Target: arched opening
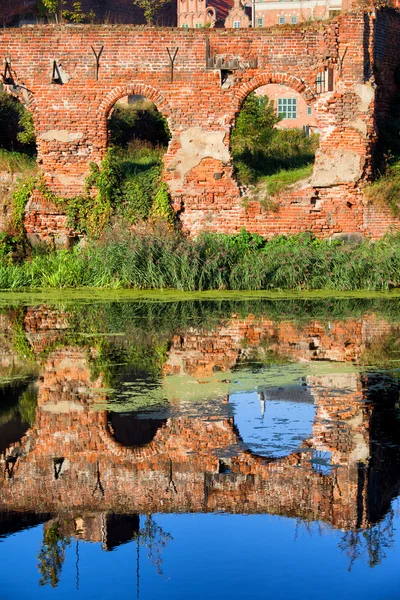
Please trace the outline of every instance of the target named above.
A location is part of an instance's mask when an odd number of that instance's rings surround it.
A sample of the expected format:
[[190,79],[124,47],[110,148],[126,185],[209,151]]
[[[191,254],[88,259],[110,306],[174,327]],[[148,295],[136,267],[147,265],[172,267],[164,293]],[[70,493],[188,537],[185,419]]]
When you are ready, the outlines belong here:
[[293,385],[285,387],[260,387],[257,391],[234,394],[230,395],[229,402],[233,408],[235,425],[244,444],[254,454],[268,458],[282,458],[300,450],[305,440],[311,437],[316,411],[313,397],[308,387],[304,385]]
[[7,92],[4,88],[0,88],[0,170],[3,171],[8,167],[9,172],[15,173],[27,168],[31,168],[35,165],[36,155],[36,143],[33,119],[31,114],[22,101]]
[[156,417],[152,418],[150,414],[141,414],[135,411],[126,413],[118,412],[109,412],[108,417],[109,428],[116,442],[126,447],[135,447],[149,444],[154,438],[158,430],[166,423],[167,419],[158,418]]
[[164,203],[168,204],[168,194],[165,186],[162,182],[163,162],[163,156],[167,149],[171,136],[167,121],[150,98],[146,96],[132,93],[123,97],[116,102],[108,113],[109,150],[112,154],[113,167],[117,175],[116,180],[118,184],[113,192],[115,218],[120,218],[132,225],[140,221],[147,221],[157,216],[157,204],[162,194]]
[[262,85],[246,96],[243,102],[231,135],[231,152],[237,180],[243,186],[250,186],[251,192],[255,199],[262,201],[266,198],[271,200],[286,189],[311,177],[316,151],[319,141],[319,132],[312,104],[306,101],[305,97],[289,85],[280,82]]
[[29,428],[33,426],[35,419],[37,403],[37,388],[34,383],[27,383],[25,378],[17,383],[4,385],[0,389],[0,453],[5,452],[10,445],[19,441],[24,435]]
[[31,112],[25,107],[23,94],[18,98],[10,94],[0,86],[0,231],[4,232],[0,238],[0,256],[18,257],[24,254],[21,230],[15,227],[12,217],[15,208],[12,196],[15,190],[31,178],[37,171],[36,156],[36,145],[34,125]]

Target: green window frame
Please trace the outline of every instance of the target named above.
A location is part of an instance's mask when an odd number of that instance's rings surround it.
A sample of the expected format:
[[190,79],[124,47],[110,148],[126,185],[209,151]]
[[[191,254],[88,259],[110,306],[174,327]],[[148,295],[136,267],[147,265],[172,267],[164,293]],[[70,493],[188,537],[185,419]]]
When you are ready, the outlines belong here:
[[278,114],[281,118],[288,119],[297,119],[297,98],[278,98]]

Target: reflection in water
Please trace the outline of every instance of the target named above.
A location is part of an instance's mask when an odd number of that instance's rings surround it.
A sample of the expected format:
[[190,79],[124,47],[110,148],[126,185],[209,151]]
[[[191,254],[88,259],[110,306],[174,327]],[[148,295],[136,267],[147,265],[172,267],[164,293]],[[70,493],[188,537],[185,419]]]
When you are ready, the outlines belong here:
[[108,419],[109,428],[115,440],[120,444],[127,447],[140,446],[150,443],[154,438],[157,432],[167,420],[165,419],[148,418],[142,417],[135,412],[126,413],[110,412]]
[[[18,312],[19,328],[31,350],[23,377],[3,386],[3,397],[10,388],[10,399],[0,416],[1,477],[0,482],[0,532],[4,536],[44,522],[43,541],[37,557],[41,585],[59,586],[64,562],[74,542],[95,541],[106,551],[134,542],[143,549],[158,573],[163,574],[163,555],[177,536],[164,529],[153,515],[175,513],[271,514],[294,518],[308,529],[315,521],[326,536],[336,529],[342,531],[339,545],[351,569],[356,559],[366,559],[371,567],[380,564],[393,544],[394,513],[391,500],[399,495],[399,382],[396,368],[398,327],[386,318],[366,314],[342,320],[321,318],[300,322],[286,317],[272,318],[262,306],[248,313],[220,309],[216,318],[209,306],[206,315],[192,307],[188,322],[160,317],[159,307],[148,307],[147,319],[143,317],[143,307],[132,307],[140,316],[134,319],[128,306],[124,322],[123,307],[109,306],[109,315],[102,305],[84,313],[43,307]],[[4,377],[22,358],[8,346],[8,359],[2,362]],[[104,330],[91,333],[94,319]],[[36,385],[28,384],[33,373],[37,376]],[[118,329],[113,322],[118,312]]]

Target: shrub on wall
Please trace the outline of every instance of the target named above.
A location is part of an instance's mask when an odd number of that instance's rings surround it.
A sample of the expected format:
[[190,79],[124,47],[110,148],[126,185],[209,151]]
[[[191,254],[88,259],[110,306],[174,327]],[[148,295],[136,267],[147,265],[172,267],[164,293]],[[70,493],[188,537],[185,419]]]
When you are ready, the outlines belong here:
[[1,125],[0,132],[0,148],[8,150],[15,150],[34,151],[35,147],[35,139],[33,121],[31,115],[17,99],[3,91],[0,91],[0,121]]
[[109,122],[110,139],[111,143],[117,146],[126,147],[129,143],[139,140],[145,141],[149,143],[153,146],[159,146],[166,147],[171,136],[166,119],[162,115],[157,109],[153,103],[147,100],[143,100],[130,105],[118,104],[115,106]]
[[[276,126],[280,119],[276,114],[273,102],[266,96],[256,96],[254,92],[247,96],[244,102],[231,135],[231,152],[237,177],[240,183],[246,185],[256,183],[263,178],[273,175],[283,170],[294,170],[303,168],[313,162],[318,141],[318,135],[309,137],[300,129],[277,129]],[[294,181],[300,178],[295,176]]]

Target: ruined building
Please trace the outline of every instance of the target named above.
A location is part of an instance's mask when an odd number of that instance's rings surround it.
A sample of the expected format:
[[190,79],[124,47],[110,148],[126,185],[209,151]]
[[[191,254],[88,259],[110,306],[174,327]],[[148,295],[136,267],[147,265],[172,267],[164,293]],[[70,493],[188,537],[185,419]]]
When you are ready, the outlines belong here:
[[[91,162],[101,163],[108,146],[107,119],[115,102],[133,93],[150,99],[167,119],[172,137],[164,158],[164,179],[168,186],[172,202],[184,229],[195,235],[203,229],[229,233],[238,232],[242,227],[265,236],[298,233],[306,230],[325,237],[348,232],[378,238],[399,224],[387,208],[370,204],[362,189],[373,177],[378,158],[376,150],[380,127],[388,119],[399,92],[400,53],[398,47],[400,15],[396,10],[384,9],[376,12],[345,13],[328,22],[312,22],[308,26],[268,29],[183,29],[160,29],[105,25],[53,25],[4,30],[0,32],[0,54],[3,58],[6,89],[20,99],[32,113],[36,132],[39,165],[49,189],[63,197],[73,197],[83,191]],[[242,103],[249,93],[269,84],[283,85],[302,97],[320,133],[320,141],[311,178],[298,187],[280,193],[273,210],[248,197],[235,178],[230,152],[230,135]],[[25,222],[28,235],[46,239],[65,240],[74,236],[60,207],[36,191],[27,206]]]

